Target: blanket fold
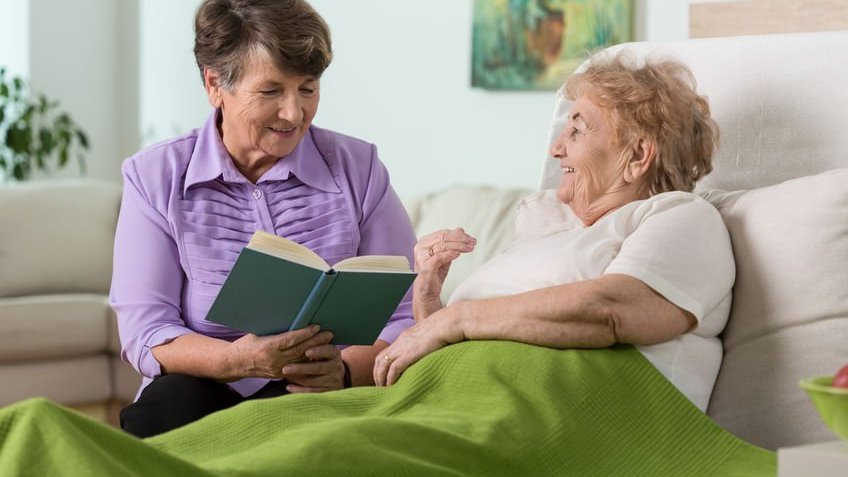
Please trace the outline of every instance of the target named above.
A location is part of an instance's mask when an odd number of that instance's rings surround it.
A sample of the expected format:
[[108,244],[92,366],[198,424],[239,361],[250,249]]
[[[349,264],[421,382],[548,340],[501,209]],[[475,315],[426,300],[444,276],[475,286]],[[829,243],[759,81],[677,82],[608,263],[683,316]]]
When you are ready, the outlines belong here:
[[30,400],[0,410],[0,475],[168,475],[193,476],[350,475],[429,475],[712,476],[776,476],[776,454],[743,442],[717,426],[682,395],[636,350],[628,345],[598,350],[556,350],[509,342],[463,342],[435,352],[408,370],[397,385],[387,388],[357,388],[321,394],[295,395],[247,402],[171,432],[142,441],[42,399]]

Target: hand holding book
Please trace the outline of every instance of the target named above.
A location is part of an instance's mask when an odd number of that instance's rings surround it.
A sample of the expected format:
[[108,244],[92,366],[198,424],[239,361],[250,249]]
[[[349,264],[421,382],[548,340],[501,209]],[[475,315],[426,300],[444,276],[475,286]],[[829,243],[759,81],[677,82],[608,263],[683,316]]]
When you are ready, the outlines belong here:
[[401,256],[362,256],[349,258],[331,266],[308,248],[290,240],[258,230],[247,246],[243,249],[207,315],[207,320],[258,335],[273,334],[302,328],[310,324],[318,324],[323,329],[333,331],[335,344],[358,345],[370,345],[374,342],[409,288],[416,274],[410,271],[407,259]]

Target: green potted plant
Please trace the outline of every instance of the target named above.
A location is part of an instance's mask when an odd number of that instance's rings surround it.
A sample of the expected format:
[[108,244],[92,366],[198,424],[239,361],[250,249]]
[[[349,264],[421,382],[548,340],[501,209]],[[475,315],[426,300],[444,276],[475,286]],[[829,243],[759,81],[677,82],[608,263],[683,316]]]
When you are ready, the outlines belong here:
[[28,179],[36,169],[47,172],[56,167],[60,168],[67,165],[71,157],[75,158],[80,166],[81,173],[86,172],[83,152],[89,149],[89,142],[86,135],[67,113],[58,110],[58,103],[32,91],[27,81],[19,77],[7,77],[5,68],[0,67],[0,178],[22,181]]

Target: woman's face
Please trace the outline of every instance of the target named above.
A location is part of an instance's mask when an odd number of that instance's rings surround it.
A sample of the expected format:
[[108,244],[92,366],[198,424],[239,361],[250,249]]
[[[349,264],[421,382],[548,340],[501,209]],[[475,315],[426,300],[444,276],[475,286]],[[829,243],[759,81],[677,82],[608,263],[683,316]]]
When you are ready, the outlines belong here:
[[[258,173],[257,178],[274,164],[278,159],[291,153],[306,133],[317,111],[319,100],[319,78],[292,74],[278,70],[268,58],[258,54],[256,59],[248,60],[240,81],[228,92],[207,78],[207,90],[211,104],[222,111],[220,129],[225,147],[243,172]],[[207,75],[215,77],[215,73],[207,71]]]
[[557,190],[558,199],[569,206],[588,226],[611,210],[621,205],[622,193],[626,187],[621,166],[621,149],[613,145],[613,130],[604,117],[603,111],[584,94],[577,99],[569,113],[568,121],[564,130],[554,142],[549,153],[558,160],[563,171]]

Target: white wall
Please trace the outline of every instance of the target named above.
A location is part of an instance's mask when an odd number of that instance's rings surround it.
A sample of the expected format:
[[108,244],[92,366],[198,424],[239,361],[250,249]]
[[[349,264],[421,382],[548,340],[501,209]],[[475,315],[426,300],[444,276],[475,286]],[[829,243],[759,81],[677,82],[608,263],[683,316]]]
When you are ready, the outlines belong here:
[[[116,74],[117,45],[116,2],[109,0],[76,0],[72,2],[57,2],[50,0],[32,0],[31,5],[30,46],[30,78],[33,89],[59,101],[61,109],[69,111],[73,119],[88,133],[92,148],[86,153],[88,176],[98,178],[114,178],[116,173],[114,152],[117,148],[116,97],[118,85]],[[77,164],[74,160],[71,166],[62,171],[62,176],[79,176]]]
[[139,0],[139,117],[142,141],[148,144],[176,136],[201,125],[210,110],[203,89],[193,54],[194,24],[195,10],[201,1],[195,0],[166,1],[156,0]]
[[6,67],[8,73],[12,75],[28,75],[29,71],[29,21],[30,13],[28,0],[0,0],[0,49],[0,66]]
[[[511,186],[536,186],[544,152],[553,92],[491,92],[470,88],[471,23],[473,0],[355,0],[312,0],[313,5],[325,16],[333,32],[336,58],[322,81],[322,103],[315,123],[375,142],[402,196],[430,191],[453,182],[472,182]],[[49,0],[0,0],[0,63],[31,77],[34,86],[60,102],[89,134],[93,146],[88,156],[89,176],[119,180],[119,162],[141,146],[182,133],[201,124],[209,111],[193,58],[193,16],[199,0],[164,1],[160,0],[77,0],[68,3]],[[637,39],[676,40],[687,38],[689,0],[637,0],[636,31]],[[77,175],[74,167],[61,175]]]
[[[473,2],[469,0],[430,0],[426,2],[367,0],[340,2],[333,0],[314,0],[313,4],[332,27],[335,57],[322,82],[322,106],[315,123],[375,142],[391,174],[395,188],[403,195],[428,191],[453,182],[476,182],[503,185],[536,186],[551,114],[553,92],[492,92],[470,88],[471,33]],[[396,19],[387,22],[378,18]]]
[[[487,183],[505,186],[537,186],[552,109],[553,92],[492,92],[470,88],[471,33],[473,0],[430,0],[423,2],[408,0],[314,0],[310,1],[331,26],[336,57],[322,80],[322,100],[315,124],[375,142],[401,196],[431,191],[453,182]],[[209,111],[192,55],[193,13],[200,0],[173,2],[141,0],[140,49],[140,125],[146,145],[199,126]],[[688,3],[675,0],[637,0],[636,33],[639,39],[676,40],[688,37]]]

